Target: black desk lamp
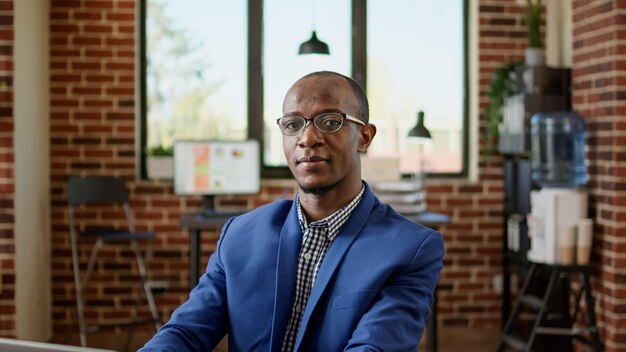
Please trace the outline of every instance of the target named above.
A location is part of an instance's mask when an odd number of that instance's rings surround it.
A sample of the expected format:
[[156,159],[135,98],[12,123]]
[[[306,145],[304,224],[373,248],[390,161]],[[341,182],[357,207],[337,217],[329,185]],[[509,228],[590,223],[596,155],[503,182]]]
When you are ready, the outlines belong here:
[[429,139],[431,139],[431,135],[428,129],[425,127],[424,122],[424,112],[420,110],[417,114],[417,124],[409,131],[408,136],[409,137]]
[[419,143],[419,147],[418,151],[420,164],[421,164],[418,172],[416,172],[413,176],[421,180],[424,178],[425,161],[423,155],[423,142],[427,140],[431,139],[431,135],[429,131],[424,124],[424,112],[420,110],[417,114],[417,124],[409,131],[408,135],[409,139],[415,141]]

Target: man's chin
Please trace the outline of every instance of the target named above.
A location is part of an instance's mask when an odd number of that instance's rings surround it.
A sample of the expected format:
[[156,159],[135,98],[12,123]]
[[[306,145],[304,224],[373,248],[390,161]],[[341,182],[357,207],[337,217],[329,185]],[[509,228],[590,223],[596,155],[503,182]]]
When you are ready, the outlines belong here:
[[299,183],[299,187],[302,192],[306,194],[317,195],[321,195],[325,194],[334,189],[343,181],[341,180],[331,184],[325,185],[311,185],[309,186]]

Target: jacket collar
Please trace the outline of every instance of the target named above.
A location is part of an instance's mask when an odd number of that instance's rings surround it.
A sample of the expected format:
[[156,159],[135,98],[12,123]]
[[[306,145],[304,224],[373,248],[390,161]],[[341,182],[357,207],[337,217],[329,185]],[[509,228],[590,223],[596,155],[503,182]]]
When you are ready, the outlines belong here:
[[280,234],[277,263],[273,322],[272,327],[272,335],[270,349],[272,351],[280,351],[282,346],[291,310],[296,280],[298,255],[301,247],[302,233],[297,214],[296,198],[292,204]]

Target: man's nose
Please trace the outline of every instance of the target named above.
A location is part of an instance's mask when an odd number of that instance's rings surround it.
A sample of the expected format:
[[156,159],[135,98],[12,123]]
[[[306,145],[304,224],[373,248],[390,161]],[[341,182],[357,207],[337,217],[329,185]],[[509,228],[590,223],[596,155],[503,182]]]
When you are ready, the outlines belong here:
[[324,139],[321,132],[319,131],[311,120],[308,120],[304,128],[300,134],[300,137],[298,141],[298,144],[305,147],[311,147],[316,146],[323,143]]

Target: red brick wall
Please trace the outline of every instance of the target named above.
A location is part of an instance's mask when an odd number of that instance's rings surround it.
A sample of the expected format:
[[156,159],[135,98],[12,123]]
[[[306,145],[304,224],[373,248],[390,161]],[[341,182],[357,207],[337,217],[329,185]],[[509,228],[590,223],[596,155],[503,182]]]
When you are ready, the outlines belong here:
[[626,30],[626,1],[589,1],[573,0],[573,107],[584,116],[589,131],[587,156],[589,169],[590,204],[595,223],[593,262],[595,266],[594,290],[601,334],[607,352],[626,350],[626,263]]
[[[50,25],[50,66],[51,160],[53,304],[54,331],[63,331],[71,321],[75,305],[75,294],[72,274],[69,235],[66,218],[65,183],[70,175],[110,174],[126,178],[130,183],[137,229],[157,230],[161,236],[155,252],[156,258],[152,266],[158,274],[155,278],[171,281],[170,291],[160,298],[159,305],[164,311],[182,302],[187,285],[184,270],[187,266],[186,237],[177,226],[178,214],[191,206],[189,201],[172,196],[171,185],[135,182],[136,132],[135,109],[135,1],[58,1],[51,2]],[[130,316],[133,297],[137,296],[139,289],[133,262],[127,247],[104,246],[91,286],[87,286],[88,322],[104,322]],[[81,244],[81,262],[86,263],[91,244],[87,241]],[[117,215],[97,214],[85,209],[82,213],[86,218],[93,215],[109,217]],[[120,299],[112,299],[114,292]]]
[[15,184],[13,171],[14,157],[13,137],[14,131],[13,107],[14,103],[13,94],[13,39],[14,35],[13,28],[13,0],[0,0],[0,277],[2,284],[0,292],[0,337],[15,337],[15,296],[14,292],[15,272],[15,249],[14,218]]

